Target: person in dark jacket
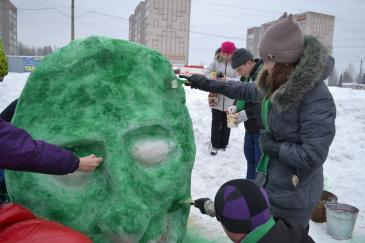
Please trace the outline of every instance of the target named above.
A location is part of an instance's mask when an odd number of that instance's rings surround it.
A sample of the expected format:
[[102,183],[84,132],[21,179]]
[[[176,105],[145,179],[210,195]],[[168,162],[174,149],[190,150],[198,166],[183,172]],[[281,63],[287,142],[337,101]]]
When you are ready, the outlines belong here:
[[257,186],[253,181],[244,179],[237,179],[229,181],[222,185],[216,194],[214,202],[208,198],[201,198],[194,201],[194,206],[200,209],[201,213],[214,217],[220,222],[228,237],[235,243],[314,243],[313,239],[309,236],[305,230],[291,221],[281,218],[276,218],[272,217],[269,210],[270,206],[268,196],[265,190]]
[[[261,102],[246,102],[242,100],[236,100],[235,105],[228,108],[228,112],[232,114],[237,114],[237,123],[244,121],[245,130],[243,151],[247,162],[247,166],[246,179],[255,179],[256,175],[256,169],[259,163],[261,156],[261,152],[259,144],[260,131],[263,127],[261,120]],[[240,48],[235,51],[232,56],[232,60],[231,64],[233,69],[241,76],[241,81],[245,83],[254,82],[263,66],[263,61],[260,59],[254,59],[250,51],[244,48]],[[244,118],[239,119],[244,115]]]
[[298,24],[291,15],[284,15],[265,32],[259,48],[259,53],[265,64],[257,82],[246,84],[227,81],[223,83],[209,80],[205,77],[200,75],[194,75],[187,77],[192,88],[196,88],[207,91],[221,93],[228,97],[250,101],[262,101],[262,119],[266,131],[260,136],[260,144],[264,155],[257,168],[258,172],[255,181],[268,192],[271,204],[271,211],[274,216],[290,219],[304,228],[308,227],[311,214],[323,191],[323,164],[327,157],[329,149],[335,135],[335,128],[336,108],[333,98],[324,81],[331,73],[334,65],[334,59],[328,55],[327,49],[315,38],[311,36],[304,36]]

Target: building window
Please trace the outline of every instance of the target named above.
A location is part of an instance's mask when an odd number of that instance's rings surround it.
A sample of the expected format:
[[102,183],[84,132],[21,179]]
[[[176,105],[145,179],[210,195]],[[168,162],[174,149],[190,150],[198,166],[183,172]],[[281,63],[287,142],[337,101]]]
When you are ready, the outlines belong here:
[[154,49],[158,49],[158,41],[157,40],[153,40],[152,45],[153,50]]
[[186,24],[184,23],[180,23],[180,30],[184,30],[182,31],[186,30]]

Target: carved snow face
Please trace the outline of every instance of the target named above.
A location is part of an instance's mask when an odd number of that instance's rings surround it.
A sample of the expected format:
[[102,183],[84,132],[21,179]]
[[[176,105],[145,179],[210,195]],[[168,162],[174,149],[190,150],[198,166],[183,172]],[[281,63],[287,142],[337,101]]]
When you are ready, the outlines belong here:
[[181,240],[184,235],[190,206],[180,203],[190,197],[190,179],[195,153],[195,147],[191,121],[185,105],[185,95],[183,89],[171,89],[168,84],[175,76],[168,61],[156,52],[130,42],[97,37],[91,37],[85,40],[74,42],[47,57],[30,77],[21,96],[14,121],[15,125],[24,128],[37,139],[42,139],[72,150],[80,157],[93,153],[104,158],[104,163],[93,173],[76,173],[65,176],[55,176],[7,171],[7,180],[12,199],[35,211],[38,215],[61,222],[85,233],[96,242],[173,242]]

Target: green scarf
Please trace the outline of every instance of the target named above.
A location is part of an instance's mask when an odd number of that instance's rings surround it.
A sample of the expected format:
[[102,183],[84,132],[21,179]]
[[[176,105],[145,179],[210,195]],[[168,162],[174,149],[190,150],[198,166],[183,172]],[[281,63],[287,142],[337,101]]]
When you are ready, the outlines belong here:
[[245,110],[246,106],[246,102],[243,100],[238,100],[236,104],[237,110],[240,111]]
[[264,237],[272,228],[275,224],[275,219],[274,221],[273,217],[269,217],[271,218],[264,224],[259,226],[254,230],[247,235],[246,236],[241,242],[242,243],[256,243]]
[[[266,97],[263,100],[261,108],[261,118],[266,131],[269,132],[268,121],[268,115],[272,104],[270,100],[270,98]],[[259,164],[256,170],[258,172],[260,172],[266,175],[267,171],[267,167],[270,159],[270,156],[264,153],[261,156]]]

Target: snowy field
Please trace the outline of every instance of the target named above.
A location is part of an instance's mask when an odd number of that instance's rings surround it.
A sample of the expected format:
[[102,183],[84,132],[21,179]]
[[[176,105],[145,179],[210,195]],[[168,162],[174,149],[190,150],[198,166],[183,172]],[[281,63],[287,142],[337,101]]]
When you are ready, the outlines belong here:
[[[355,227],[352,240],[336,241],[326,234],[326,223],[321,224],[310,222],[310,235],[317,242],[365,243],[365,160],[364,156],[365,150],[365,90],[358,90],[335,88],[331,88],[337,107],[336,136],[330,150],[328,158],[324,165],[325,181],[325,188],[338,196],[339,202],[356,206],[360,210]],[[211,113],[207,103],[207,93],[186,88],[187,96],[187,103],[193,123],[197,148],[196,159],[192,177],[192,198],[207,197],[214,198],[215,193],[222,184],[230,179],[245,178],[246,162],[243,155],[243,138],[244,130],[243,126],[231,130],[231,137],[229,147],[225,152],[219,151],[218,156],[212,157],[209,152]],[[189,228],[199,231],[207,238],[220,242],[229,242],[219,224],[215,219],[205,215],[201,215],[198,209],[192,207],[189,223]],[[4,109],[9,103],[19,96],[28,75],[10,73],[0,85],[0,110]]]

